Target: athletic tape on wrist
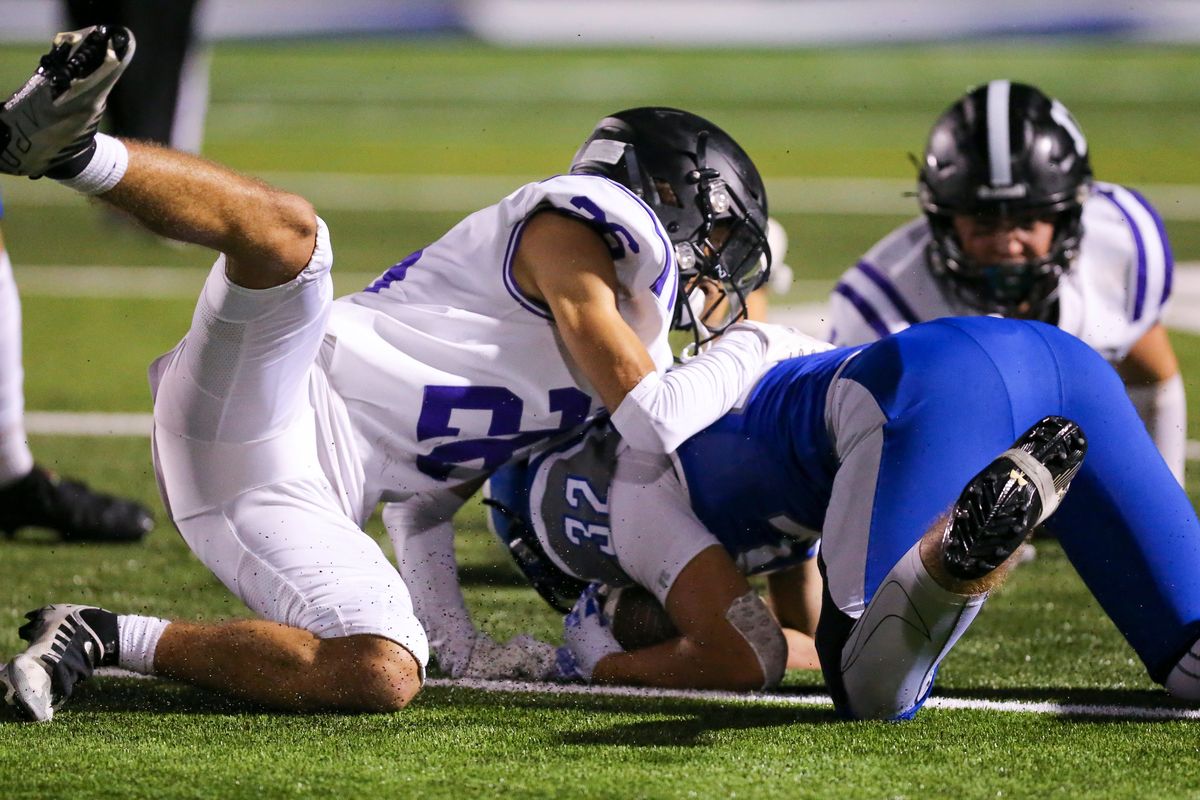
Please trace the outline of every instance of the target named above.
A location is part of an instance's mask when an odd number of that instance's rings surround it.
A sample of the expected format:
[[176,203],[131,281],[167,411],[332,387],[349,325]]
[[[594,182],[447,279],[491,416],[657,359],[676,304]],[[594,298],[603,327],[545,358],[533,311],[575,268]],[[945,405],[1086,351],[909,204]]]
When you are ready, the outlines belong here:
[[93,196],[105,193],[115,187],[125,174],[129,161],[128,151],[124,143],[118,139],[104,134],[96,134],[95,139],[96,146],[92,159],[84,169],[73,178],[61,179],[58,182],[67,187],[86,195]]

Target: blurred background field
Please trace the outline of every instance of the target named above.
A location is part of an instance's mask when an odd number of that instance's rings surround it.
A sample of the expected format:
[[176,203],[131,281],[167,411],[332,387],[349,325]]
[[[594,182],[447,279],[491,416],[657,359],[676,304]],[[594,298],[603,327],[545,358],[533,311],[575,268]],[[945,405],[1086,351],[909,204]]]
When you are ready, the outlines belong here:
[[[836,46],[711,47],[499,46],[454,30],[412,35],[214,41],[203,154],[307,195],[332,227],[339,292],[352,291],[462,218],[526,181],[561,172],[592,125],[607,112],[643,104],[678,105],[713,119],[742,141],[766,176],[772,209],[789,231],[796,286],[775,307],[821,300],[837,276],[879,237],[913,214],[911,153],[919,153],[933,118],[968,87],[998,76],[1035,83],[1070,107],[1088,136],[1097,176],[1143,189],[1163,212],[1179,263],[1200,262],[1200,46],[1127,36],[871,42]],[[375,795],[685,796],[689,793],[772,797],[1195,796],[1195,724],[1073,721],[980,712],[934,711],[905,726],[835,725],[830,713],[667,702],[497,697],[459,690],[430,690],[404,716],[350,718],[263,715],[204,694],[161,685],[101,680],[52,726],[33,728],[0,723],[0,794],[6,797],[324,796],[342,786]],[[182,336],[211,255],[198,249],[165,245],[53,185],[6,178],[4,232],[23,292],[27,405],[32,411],[148,412],[145,365]],[[162,517],[144,437],[38,436],[34,452],[56,469],[143,499],[158,511],[161,526],[141,548],[64,547],[31,538],[0,545],[0,654],[17,649],[16,627],[24,610],[52,600],[84,601],[167,616],[218,618],[247,613],[190,555]],[[1051,542],[1002,590],[941,671],[938,690],[953,696],[1167,704]],[[526,630],[554,639],[558,620],[520,581],[484,530],[475,506],[463,512],[462,573],[479,620],[500,638]],[[1200,438],[1200,337],[1178,329],[1172,335],[1189,387],[1191,439]],[[16,89],[45,46],[21,41],[0,47],[0,85]],[[794,690],[820,691],[819,674],[790,676]]]

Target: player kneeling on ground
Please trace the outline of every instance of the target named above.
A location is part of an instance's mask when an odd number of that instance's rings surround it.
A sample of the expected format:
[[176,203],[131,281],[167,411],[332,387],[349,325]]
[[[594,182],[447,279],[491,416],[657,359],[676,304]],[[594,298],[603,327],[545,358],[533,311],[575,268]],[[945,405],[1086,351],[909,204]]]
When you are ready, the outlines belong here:
[[[512,466],[492,480],[493,499],[531,528],[512,532],[509,514],[493,511],[493,521],[527,558],[530,540],[552,566],[578,579],[644,587],[660,599],[681,636],[644,649],[625,651],[590,588],[566,619],[563,670],[593,681],[665,686],[748,688],[771,684],[783,673],[783,635],[745,593],[744,575],[772,558],[802,555],[820,535],[819,562],[824,581],[815,641],[822,670],[839,712],[850,718],[906,719],[917,711],[932,689],[937,667],[977,614],[1025,536],[1042,521],[1057,535],[1073,565],[1157,681],[1181,698],[1200,699],[1193,648],[1200,633],[1200,521],[1137,417],[1115,372],[1081,341],[1044,324],[978,317],[922,324],[866,347],[835,350],[778,364],[763,376],[742,406],[684,444],[673,457],[648,457],[623,448],[613,435],[597,434],[533,460],[524,476]],[[775,596],[774,611],[781,626],[805,630],[805,604],[787,605]]]
[[[155,394],[154,462],[165,504],[188,547],[262,619],[195,625],[60,604],[33,612],[22,633],[31,645],[1,672],[7,701],[29,718],[47,719],[95,665],[112,664],[180,679],[277,707],[390,711],[405,706],[421,687],[429,645],[404,581],[362,526],[381,502],[388,503],[388,527],[403,554],[411,537],[452,535],[451,517],[493,470],[606,409],[630,445],[664,454],[728,410],[768,362],[797,353],[772,325],[732,324],[706,352],[674,371],[668,333],[676,308],[681,262],[698,276],[745,293],[758,285],[768,212],[762,182],[746,153],[716,125],[687,112],[662,108],[631,109],[604,119],[586,140],[568,174],[529,184],[465,219],[436,242],[400,260],[364,290],[333,302],[329,232],[308,201],[189,155],[94,133],[109,90],[134,53],[128,31],[100,27],[58,36],[37,72],[0,111],[0,172],[50,177],[120,209],[161,235],[219,250],[184,341],[150,368]],[[524,663],[533,670],[552,648],[542,644]]]

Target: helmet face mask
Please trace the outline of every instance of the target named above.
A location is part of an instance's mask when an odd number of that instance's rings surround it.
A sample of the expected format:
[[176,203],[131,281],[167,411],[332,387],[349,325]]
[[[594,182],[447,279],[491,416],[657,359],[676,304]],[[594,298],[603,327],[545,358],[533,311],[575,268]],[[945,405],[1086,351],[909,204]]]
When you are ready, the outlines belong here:
[[[755,166],[736,142],[715,125],[696,115],[674,109],[651,107],[622,111],[602,120],[577,153],[570,168],[573,174],[600,174],[626,186],[648,204],[667,230],[680,274],[680,290],[673,327],[690,331],[699,346],[745,314],[744,296],[767,279],[767,210],[765,189]],[[703,280],[720,286],[724,301],[690,303]]]
[[928,254],[928,262],[935,275],[945,280],[964,302],[979,311],[1007,316],[1045,320],[1051,314],[1061,278],[1070,268],[1078,253],[1082,231],[1080,208],[1062,212],[1052,217],[1053,237],[1045,252],[1022,260],[982,260],[970,257],[965,251],[961,238],[954,228],[953,217],[930,216],[932,234]]
[[[964,302],[982,312],[1037,318],[1051,316],[1059,282],[1077,255],[1082,234],[1082,205],[1090,190],[1092,177],[1086,141],[1067,109],[1032,86],[998,80],[972,90],[942,115],[933,126],[919,175],[918,198],[931,226],[928,262],[934,274],[948,284]],[[1001,222],[1033,217],[1054,221],[1054,235],[1047,250],[1020,261],[1004,260],[990,263],[971,258],[954,228],[955,216],[973,217]]]

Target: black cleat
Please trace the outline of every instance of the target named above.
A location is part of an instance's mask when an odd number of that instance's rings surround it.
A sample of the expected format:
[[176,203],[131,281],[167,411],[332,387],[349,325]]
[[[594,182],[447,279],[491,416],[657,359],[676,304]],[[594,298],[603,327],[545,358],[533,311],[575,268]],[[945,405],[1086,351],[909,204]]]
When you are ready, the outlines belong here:
[[138,542],[154,527],[154,520],[149,510],[136,502],[97,492],[81,482],[64,479],[36,466],[29,474],[15,483],[0,489],[0,531],[10,537],[28,525],[56,530],[65,542]]
[[19,636],[30,645],[12,660],[0,674],[0,687],[4,692],[4,701],[30,721],[48,721],[69,698],[77,684],[91,677],[95,667],[117,664],[118,625],[115,613],[91,606],[62,604],[48,606],[26,613],[27,623],[19,629]]
[[963,580],[979,579],[994,570],[1021,546],[1028,534],[1056,509],[1081,465],[1087,448],[1086,438],[1079,426],[1063,417],[1052,416],[1044,418],[1023,434],[1008,451],[1002,454],[969,482],[955,504],[943,535],[945,569],[953,576]]

